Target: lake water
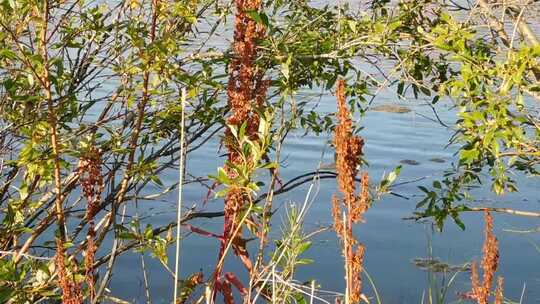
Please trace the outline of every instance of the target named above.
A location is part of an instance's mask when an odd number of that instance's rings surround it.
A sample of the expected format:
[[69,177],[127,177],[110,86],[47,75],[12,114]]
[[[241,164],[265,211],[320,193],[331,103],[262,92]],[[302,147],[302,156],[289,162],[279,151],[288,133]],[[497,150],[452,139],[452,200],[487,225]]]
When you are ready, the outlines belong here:
[[[375,203],[365,216],[366,223],[355,226],[355,236],[366,245],[365,267],[372,277],[384,303],[420,303],[424,292],[429,288],[427,272],[412,264],[414,258],[428,258],[430,247],[434,257],[451,264],[463,264],[480,259],[483,239],[483,219],[480,213],[462,215],[467,228],[464,232],[449,220],[443,233],[432,232],[430,225],[402,219],[412,214],[419,199],[418,185],[428,185],[455,161],[454,147],[445,148],[452,131],[424,117],[433,117],[431,109],[418,101],[405,104],[413,110],[407,113],[370,112],[357,122],[366,127],[360,134],[366,139],[365,154],[370,165],[368,171],[374,182],[398,165],[400,160],[407,159],[418,161],[418,165],[404,165],[398,182],[427,177],[423,180],[397,187],[393,190],[408,199],[387,195]],[[500,274],[505,280],[505,296],[518,302],[523,291],[523,303],[540,303],[540,253],[535,244],[540,244],[539,233],[519,234],[506,231],[532,229],[538,226],[538,221],[534,219],[494,214],[495,231],[500,243]],[[315,279],[322,289],[340,292],[344,291],[342,259],[334,232],[330,231],[316,235],[314,244],[303,256],[315,260],[313,264],[300,267],[296,277],[300,282]],[[286,141],[282,157],[285,167],[280,170],[284,181],[317,168],[321,160],[325,163],[333,162],[333,153],[327,145],[330,136],[294,134]],[[203,269],[205,276],[210,275],[217,258],[219,244],[216,239],[187,233],[182,245],[181,271],[184,276]],[[140,256],[136,254],[127,254],[118,259],[111,288],[114,294],[124,299],[140,303],[145,302]],[[521,179],[520,193],[495,198],[485,189],[476,190],[476,199],[486,200],[480,205],[507,206],[524,210],[538,210],[540,203],[537,179]],[[335,180],[326,179],[317,184],[313,204],[307,215],[304,230],[309,232],[331,224],[331,196],[336,191]],[[172,278],[159,263],[147,257],[145,261],[148,273],[152,303],[167,303],[172,298]],[[218,157],[221,153],[217,139],[189,156],[187,170],[201,176],[212,174],[224,161]],[[163,224],[175,219],[176,194],[172,193],[162,201],[140,203],[152,216],[144,222]],[[208,211],[222,210],[222,200],[211,200],[205,206],[201,205],[207,190],[190,184],[184,191],[185,206],[195,205]],[[287,204],[303,202],[308,190],[308,185],[274,198],[274,207],[282,211]],[[446,304],[458,299],[457,292],[466,292],[469,288],[470,274],[462,271],[451,286]],[[219,234],[222,228],[222,219],[193,221],[194,225]],[[323,112],[335,111],[335,99],[330,95],[324,95],[320,101],[319,109]],[[443,104],[439,108],[440,119],[451,124],[456,113]],[[234,257],[226,261],[225,268],[245,277],[245,272]],[[279,235],[280,215],[279,211],[273,226],[272,238]],[[397,100],[388,95],[376,99],[375,104],[391,103]],[[172,185],[177,179],[177,173],[171,172],[164,181]],[[364,292],[370,296],[374,295],[368,282],[364,280]],[[174,263],[174,247],[170,252],[170,266]],[[430,161],[434,158],[444,159],[444,163]]]

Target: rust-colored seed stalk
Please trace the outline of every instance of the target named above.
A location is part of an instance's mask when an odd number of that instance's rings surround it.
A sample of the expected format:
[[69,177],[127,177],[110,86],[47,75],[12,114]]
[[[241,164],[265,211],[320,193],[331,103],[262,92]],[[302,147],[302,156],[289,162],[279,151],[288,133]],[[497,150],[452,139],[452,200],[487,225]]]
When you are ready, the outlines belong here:
[[[483,254],[481,266],[483,272],[482,281],[480,281],[480,277],[478,271],[476,262],[472,262],[471,277],[472,290],[471,292],[472,298],[477,301],[478,304],[488,304],[488,302],[495,274],[497,270],[498,266],[499,257],[498,242],[493,233],[493,219],[488,210],[484,210],[485,228],[485,238],[483,248]],[[502,280],[499,284],[502,292]]]
[[[237,127],[241,126],[244,122],[247,123],[247,135],[252,134],[257,130],[258,124],[258,117],[254,111],[255,108],[261,106],[265,98],[269,82],[263,79],[264,72],[256,67],[255,62],[257,55],[257,48],[256,41],[264,37],[265,33],[263,26],[259,25],[247,15],[247,12],[253,10],[259,10],[261,6],[261,0],[235,0],[236,7],[234,41],[233,45],[234,55],[229,65],[228,98],[228,102],[231,109],[231,114],[226,121],[230,124]],[[232,154],[237,147],[229,146],[229,150]],[[234,145],[234,143],[226,142],[230,145]]]
[[[101,156],[99,152],[96,148],[91,148],[90,151],[81,158],[78,164],[78,170],[83,194],[87,200],[86,218],[89,226],[87,234],[87,239],[84,262],[85,266],[85,277],[88,287],[90,299],[93,300],[95,296],[94,279],[94,267],[93,267],[96,249],[94,241],[95,232],[94,223],[94,217],[98,211],[102,192],[104,187],[101,172]],[[66,267],[66,254],[64,246],[64,241],[60,238],[56,238],[57,252],[55,258],[55,264],[57,268],[59,286],[62,290],[62,302],[65,304],[78,304],[83,303],[83,295],[81,283],[76,282],[74,275],[78,270],[74,269],[71,270],[72,274],[70,276]]]
[[79,304],[83,303],[83,298],[82,289],[80,285],[75,280],[73,275],[69,275],[65,263],[66,255],[65,253],[64,242],[59,238],[56,239],[57,250],[55,258],[55,263],[57,270],[58,277],[58,281],[59,285],[62,290],[62,303],[67,304]]
[[[264,27],[256,22],[248,15],[248,11],[256,11],[260,9],[262,4],[262,0],[235,0],[236,10],[233,49],[234,54],[229,64],[229,78],[227,91],[230,113],[226,123],[238,129],[245,123],[247,128],[245,134],[253,140],[257,140],[256,135],[259,125],[259,117],[255,110],[263,106],[270,81],[264,79],[264,71],[258,68],[255,61],[258,55],[257,41],[265,36]],[[232,186],[225,199],[223,236],[219,254],[220,260],[225,253],[227,243],[231,242],[235,254],[239,256],[245,267],[251,272],[252,267],[238,225],[238,215],[245,207],[251,198],[251,194],[246,192],[243,188]],[[224,144],[228,152],[228,160],[231,164],[240,165],[249,165],[250,160],[244,160],[239,153],[240,149],[231,131],[227,130],[225,134]],[[222,265],[218,265],[215,270],[214,279],[216,289],[221,289],[226,301],[229,295],[227,283],[221,283]],[[225,168],[230,176],[234,178],[234,171],[229,168]],[[236,230],[240,232],[235,235]]]
[[352,134],[352,126],[351,115],[347,107],[345,95],[345,83],[344,79],[338,79],[336,92],[338,109],[338,124],[335,129],[334,142],[336,150],[336,161],[338,188],[343,198],[334,195],[332,201],[332,213],[334,220],[334,227],[343,244],[343,254],[345,261],[345,278],[347,286],[348,303],[359,303],[362,295],[361,291],[362,285],[361,276],[365,249],[363,244],[358,244],[352,232],[353,224],[360,222],[369,206],[369,177],[366,171],[362,173],[359,194],[357,194],[355,181],[358,171],[359,160],[363,153],[362,149],[364,144],[363,139]]
[[[257,69],[255,62],[257,51],[256,40],[264,37],[264,27],[259,25],[246,14],[251,10],[258,10],[261,5],[261,0],[235,0],[237,10],[235,18],[234,45],[233,43],[234,55],[229,67],[228,98],[228,102],[231,109],[231,114],[227,119],[228,124],[238,128],[246,122],[246,136],[253,136],[258,129],[259,117],[255,112],[255,108],[261,106],[266,94],[268,82],[263,79],[263,72]],[[245,203],[247,194],[241,189],[232,189],[225,201],[226,224],[225,231],[225,238],[234,231],[234,220],[235,216]],[[225,138],[229,161],[234,164],[241,164],[242,160],[238,152],[239,148],[230,130],[227,130]]]
[[86,218],[89,226],[87,234],[87,240],[85,252],[85,279],[87,283],[91,301],[95,298],[94,277],[94,264],[96,248],[94,240],[95,232],[94,218],[99,209],[99,207],[104,186],[103,178],[101,172],[102,161],[100,152],[97,148],[93,147],[79,160],[78,171],[83,192],[87,202]]

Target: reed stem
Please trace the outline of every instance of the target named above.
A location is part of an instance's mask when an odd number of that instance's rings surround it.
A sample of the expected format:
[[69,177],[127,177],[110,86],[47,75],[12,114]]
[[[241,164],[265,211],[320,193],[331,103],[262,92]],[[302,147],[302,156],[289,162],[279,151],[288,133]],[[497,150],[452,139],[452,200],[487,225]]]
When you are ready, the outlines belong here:
[[180,141],[179,180],[178,189],[177,223],[176,238],[175,266],[174,277],[174,294],[173,303],[175,303],[178,296],[178,282],[180,267],[180,260],[181,230],[182,208],[182,195],[184,175],[185,149],[184,145],[185,139],[185,108],[187,96],[186,90],[184,87],[182,90],[181,103],[181,118]]

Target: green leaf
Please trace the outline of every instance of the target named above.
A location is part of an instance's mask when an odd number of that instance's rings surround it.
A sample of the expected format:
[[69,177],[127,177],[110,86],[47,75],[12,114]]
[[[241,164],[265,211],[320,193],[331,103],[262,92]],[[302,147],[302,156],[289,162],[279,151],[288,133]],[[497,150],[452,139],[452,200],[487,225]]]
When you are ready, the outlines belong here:
[[480,152],[477,149],[473,148],[474,149],[464,149],[460,151],[460,159],[466,164],[470,164],[474,162],[479,156]]
[[34,78],[32,74],[30,73],[28,73],[27,76],[28,84],[31,86],[35,85],[34,84]]
[[396,179],[399,175],[402,167],[401,165],[397,167],[394,170],[389,173],[387,179],[390,185],[391,184],[396,180]]
[[297,260],[297,264],[300,265],[308,265],[313,263],[314,261],[315,260],[311,259],[304,258],[302,259]]
[[429,194],[431,191],[426,188],[427,187],[422,186],[418,186],[419,189],[423,192],[427,194]]
[[252,10],[248,11],[247,10],[247,15],[254,20],[254,21],[267,27],[269,26],[269,20],[267,15],[263,12],[259,12]]
[[259,167],[262,169],[273,169],[278,168],[278,164],[275,162],[270,162],[266,163]]
[[0,59],[3,58],[11,59],[15,59],[16,57],[16,53],[11,50],[7,49],[1,49],[0,52]]
[[312,243],[313,242],[308,241],[307,242],[303,242],[298,248],[297,250],[298,254],[301,254],[308,250],[311,247]]

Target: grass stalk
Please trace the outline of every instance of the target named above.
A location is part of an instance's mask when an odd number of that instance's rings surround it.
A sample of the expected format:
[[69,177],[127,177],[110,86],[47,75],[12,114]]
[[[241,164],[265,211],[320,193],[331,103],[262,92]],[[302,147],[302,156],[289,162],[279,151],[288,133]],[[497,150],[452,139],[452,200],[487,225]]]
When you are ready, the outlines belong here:
[[182,208],[182,197],[184,174],[185,150],[184,141],[185,143],[185,108],[187,96],[187,93],[185,88],[182,89],[181,104],[181,115],[180,138],[179,180],[178,187],[178,195],[177,218],[176,241],[175,262],[174,281],[174,288],[173,303],[175,303],[178,296],[178,285],[180,272],[180,256],[181,252],[180,248],[181,242],[181,230]]

